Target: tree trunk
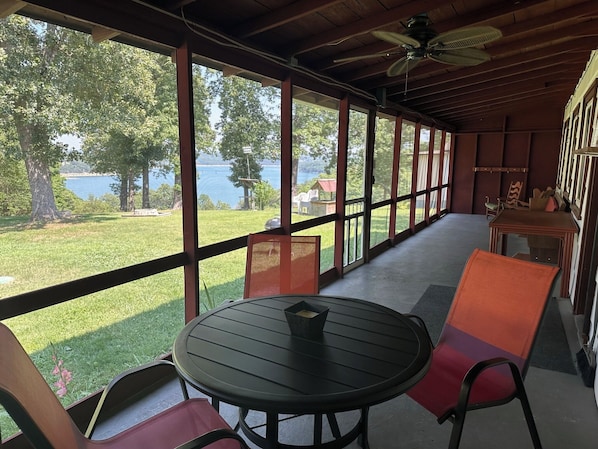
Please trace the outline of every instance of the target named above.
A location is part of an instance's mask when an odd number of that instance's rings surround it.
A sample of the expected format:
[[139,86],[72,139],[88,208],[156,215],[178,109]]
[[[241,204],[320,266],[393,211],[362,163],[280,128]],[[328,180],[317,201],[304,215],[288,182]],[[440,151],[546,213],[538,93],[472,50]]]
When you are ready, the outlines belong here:
[[291,164],[291,196],[292,194],[291,201],[297,194],[298,169],[299,165],[299,157],[296,151],[301,147],[300,143],[300,139],[294,134],[292,144],[293,150]]
[[149,169],[147,165],[144,165],[142,172],[142,208],[148,209],[150,208],[149,187]]
[[134,185],[135,178],[132,172],[129,172],[128,181],[128,206],[127,210],[130,211],[134,211],[135,209],[134,199],[135,191],[135,183]]
[[32,201],[31,221],[49,221],[61,218],[61,215],[57,209],[52,186],[50,169],[47,163],[32,155],[32,136],[35,132],[32,126],[21,122],[20,120],[16,120],[16,126],[22,153],[24,157]]
[[123,213],[128,211],[128,178],[126,174],[127,173],[123,173],[119,176],[120,180],[119,199],[120,205],[120,209]]
[[51,181],[51,176],[49,168],[46,164],[27,155],[25,158],[25,162],[32,199],[32,206],[31,221],[51,221],[61,218],[61,214],[57,209]]
[[182,207],[182,202],[181,181],[181,177],[179,173],[175,173],[174,179],[173,192],[173,203],[172,208],[176,210],[180,210]]
[[292,159],[291,184],[291,188],[292,194],[293,197],[297,195],[297,185],[298,175],[299,159],[294,157]]
[[244,193],[244,209],[246,210],[250,210],[249,191],[248,187],[244,183],[243,187]]

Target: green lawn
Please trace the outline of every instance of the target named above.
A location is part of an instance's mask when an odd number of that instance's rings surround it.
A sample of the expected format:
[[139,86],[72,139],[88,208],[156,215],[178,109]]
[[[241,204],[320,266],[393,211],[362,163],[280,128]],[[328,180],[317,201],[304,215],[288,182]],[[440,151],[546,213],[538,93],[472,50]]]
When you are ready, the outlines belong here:
[[[4,321],[17,336],[51,386],[57,380],[53,374],[52,347],[73,375],[62,403],[67,405],[101,388],[115,375],[125,369],[151,360],[170,351],[173,341],[184,324],[183,301],[183,268],[173,270]],[[41,226],[28,224],[26,219],[0,218],[0,276],[14,276],[14,282],[0,285],[0,298],[7,297],[157,258],[182,251],[182,228],[180,211],[169,215],[154,217],[124,217],[119,214],[80,216],[61,223],[54,223]],[[277,210],[253,211],[218,210],[198,212],[200,246],[263,230],[265,221],[277,214]],[[245,249],[201,261],[200,278],[207,287],[214,303],[242,297],[245,265]],[[334,240],[334,224],[329,223],[301,233],[322,235],[322,269],[332,268]],[[373,220],[375,234],[384,239],[388,220],[377,213]],[[15,429],[7,423],[8,416],[0,417],[0,425],[5,436]],[[202,302],[207,304],[206,295],[202,293]],[[296,216],[294,220],[312,217]]]
[[[69,393],[63,400],[67,404],[94,391],[123,369],[152,359],[169,351],[175,336],[183,325],[183,269],[179,268],[58,305],[7,320],[6,324],[12,329],[48,380],[52,381],[51,342],[64,360],[65,366],[73,372],[73,380],[69,386]],[[7,297],[157,258],[182,251],[182,228],[180,211],[170,215],[155,217],[124,217],[119,214],[80,216],[59,224],[29,225],[26,219],[0,218],[0,276],[11,276],[15,281],[0,285],[0,298]],[[276,210],[252,211],[219,210],[198,212],[200,246],[262,230],[266,220],[276,214]],[[245,263],[245,248],[206,260],[201,263],[200,277],[216,303],[242,297]],[[309,231],[325,233],[322,245],[331,256],[323,258],[328,266],[332,266],[333,225],[325,225]]]
[[[170,350],[175,337],[184,324],[183,301],[183,269],[179,268],[5,321],[22,343],[50,384],[56,381],[53,375],[52,344],[66,367],[73,375],[67,394],[61,401],[66,405],[101,388],[115,375],[124,369],[152,360]],[[0,276],[11,276],[15,281],[0,285],[0,298],[7,297],[153,259],[182,251],[181,212],[175,212],[170,215],[155,217],[124,217],[118,214],[77,217],[63,223],[54,223],[41,226],[29,225],[25,217],[21,220],[0,218]],[[201,245],[207,244],[262,230],[265,222],[275,211],[199,211]],[[245,249],[204,261],[201,276],[217,301],[240,298],[242,294],[245,257]],[[5,436],[11,431],[2,420],[0,426]]]

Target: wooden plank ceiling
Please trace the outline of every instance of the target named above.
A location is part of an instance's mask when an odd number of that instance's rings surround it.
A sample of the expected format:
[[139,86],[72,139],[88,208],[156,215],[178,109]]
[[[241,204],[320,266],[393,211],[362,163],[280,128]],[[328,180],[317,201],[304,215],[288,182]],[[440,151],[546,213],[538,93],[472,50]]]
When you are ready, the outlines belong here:
[[[2,0],[9,6],[33,17],[50,18],[58,11],[67,23],[77,23],[72,17],[85,18],[86,25],[96,27],[96,35],[112,36],[111,30],[143,37],[145,41],[158,41],[167,45],[176,45],[177,36],[190,31],[234,48],[233,54],[269,55],[280,66],[305,69],[375,95],[384,92],[389,104],[397,104],[455,126],[495,115],[505,116],[517,111],[554,107],[562,109],[572,93],[592,50],[598,48],[598,0],[469,0],[453,1],[431,0],[171,0],[120,0],[116,2],[97,0],[33,0],[29,3]],[[438,34],[463,27],[492,26],[502,31],[502,38],[476,47],[490,54],[490,60],[475,66],[446,65],[426,58],[405,74],[389,77],[385,72],[391,64],[405,54],[405,48],[378,39],[370,33],[377,29],[405,34],[409,18],[426,12],[432,27]],[[336,60],[385,52],[393,54],[340,62]],[[108,33],[98,32],[97,25],[108,26]],[[210,53],[211,60],[218,56]]]

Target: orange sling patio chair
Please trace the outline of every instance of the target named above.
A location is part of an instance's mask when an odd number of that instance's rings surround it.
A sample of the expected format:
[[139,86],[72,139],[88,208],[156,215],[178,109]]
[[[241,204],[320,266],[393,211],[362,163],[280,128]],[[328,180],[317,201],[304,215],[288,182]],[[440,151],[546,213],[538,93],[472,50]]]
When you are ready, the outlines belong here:
[[[502,256],[476,249],[467,262],[438,342],[433,352],[431,368],[424,378],[407,392],[409,396],[436,416],[440,424],[447,420],[454,422],[448,448],[458,449],[467,411],[505,404],[516,398],[520,400],[534,447],[540,449],[541,444],[523,382],[528,368],[530,354],[559,268]],[[425,326],[422,319],[411,315],[420,325]]]
[[[278,235],[274,234],[249,234],[248,239],[244,299],[264,296],[284,294],[319,294],[320,246],[321,236]],[[314,442],[320,441],[322,432],[321,428],[322,420],[322,415],[314,415]],[[336,438],[340,438],[340,431],[335,415],[329,413],[327,417],[332,433]],[[247,414],[248,410],[242,409],[241,413]]]
[[249,298],[281,294],[317,294],[319,290],[320,248],[320,236],[275,235],[271,234],[250,234],[248,238],[244,298]]
[[[80,431],[23,348],[9,328],[0,323],[0,403],[18,426],[33,448],[38,449],[184,449],[202,448],[208,446],[215,449],[249,449],[243,439],[232,430],[206,399],[189,398],[184,388],[184,400],[106,439],[93,440],[89,437],[101,412],[97,408],[86,436]],[[118,380],[123,379],[129,380],[145,370],[168,368],[168,362],[159,361],[125,372],[109,385],[102,395],[98,407],[107,404],[114,405],[114,401],[107,397],[112,388],[118,388]]]

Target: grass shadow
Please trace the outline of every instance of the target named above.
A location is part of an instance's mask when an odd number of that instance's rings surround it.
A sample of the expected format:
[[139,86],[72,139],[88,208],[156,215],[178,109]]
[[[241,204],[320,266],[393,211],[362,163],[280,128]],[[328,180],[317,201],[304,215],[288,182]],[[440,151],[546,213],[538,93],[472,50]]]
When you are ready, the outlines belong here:
[[0,217],[0,232],[5,231],[14,231],[37,230],[46,228],[52,225],[75,224],[93,223],[108,222],[118,220],[121,216],[114,214],[79,214],[52,221],[31,221],[29,216],[5,217]]

